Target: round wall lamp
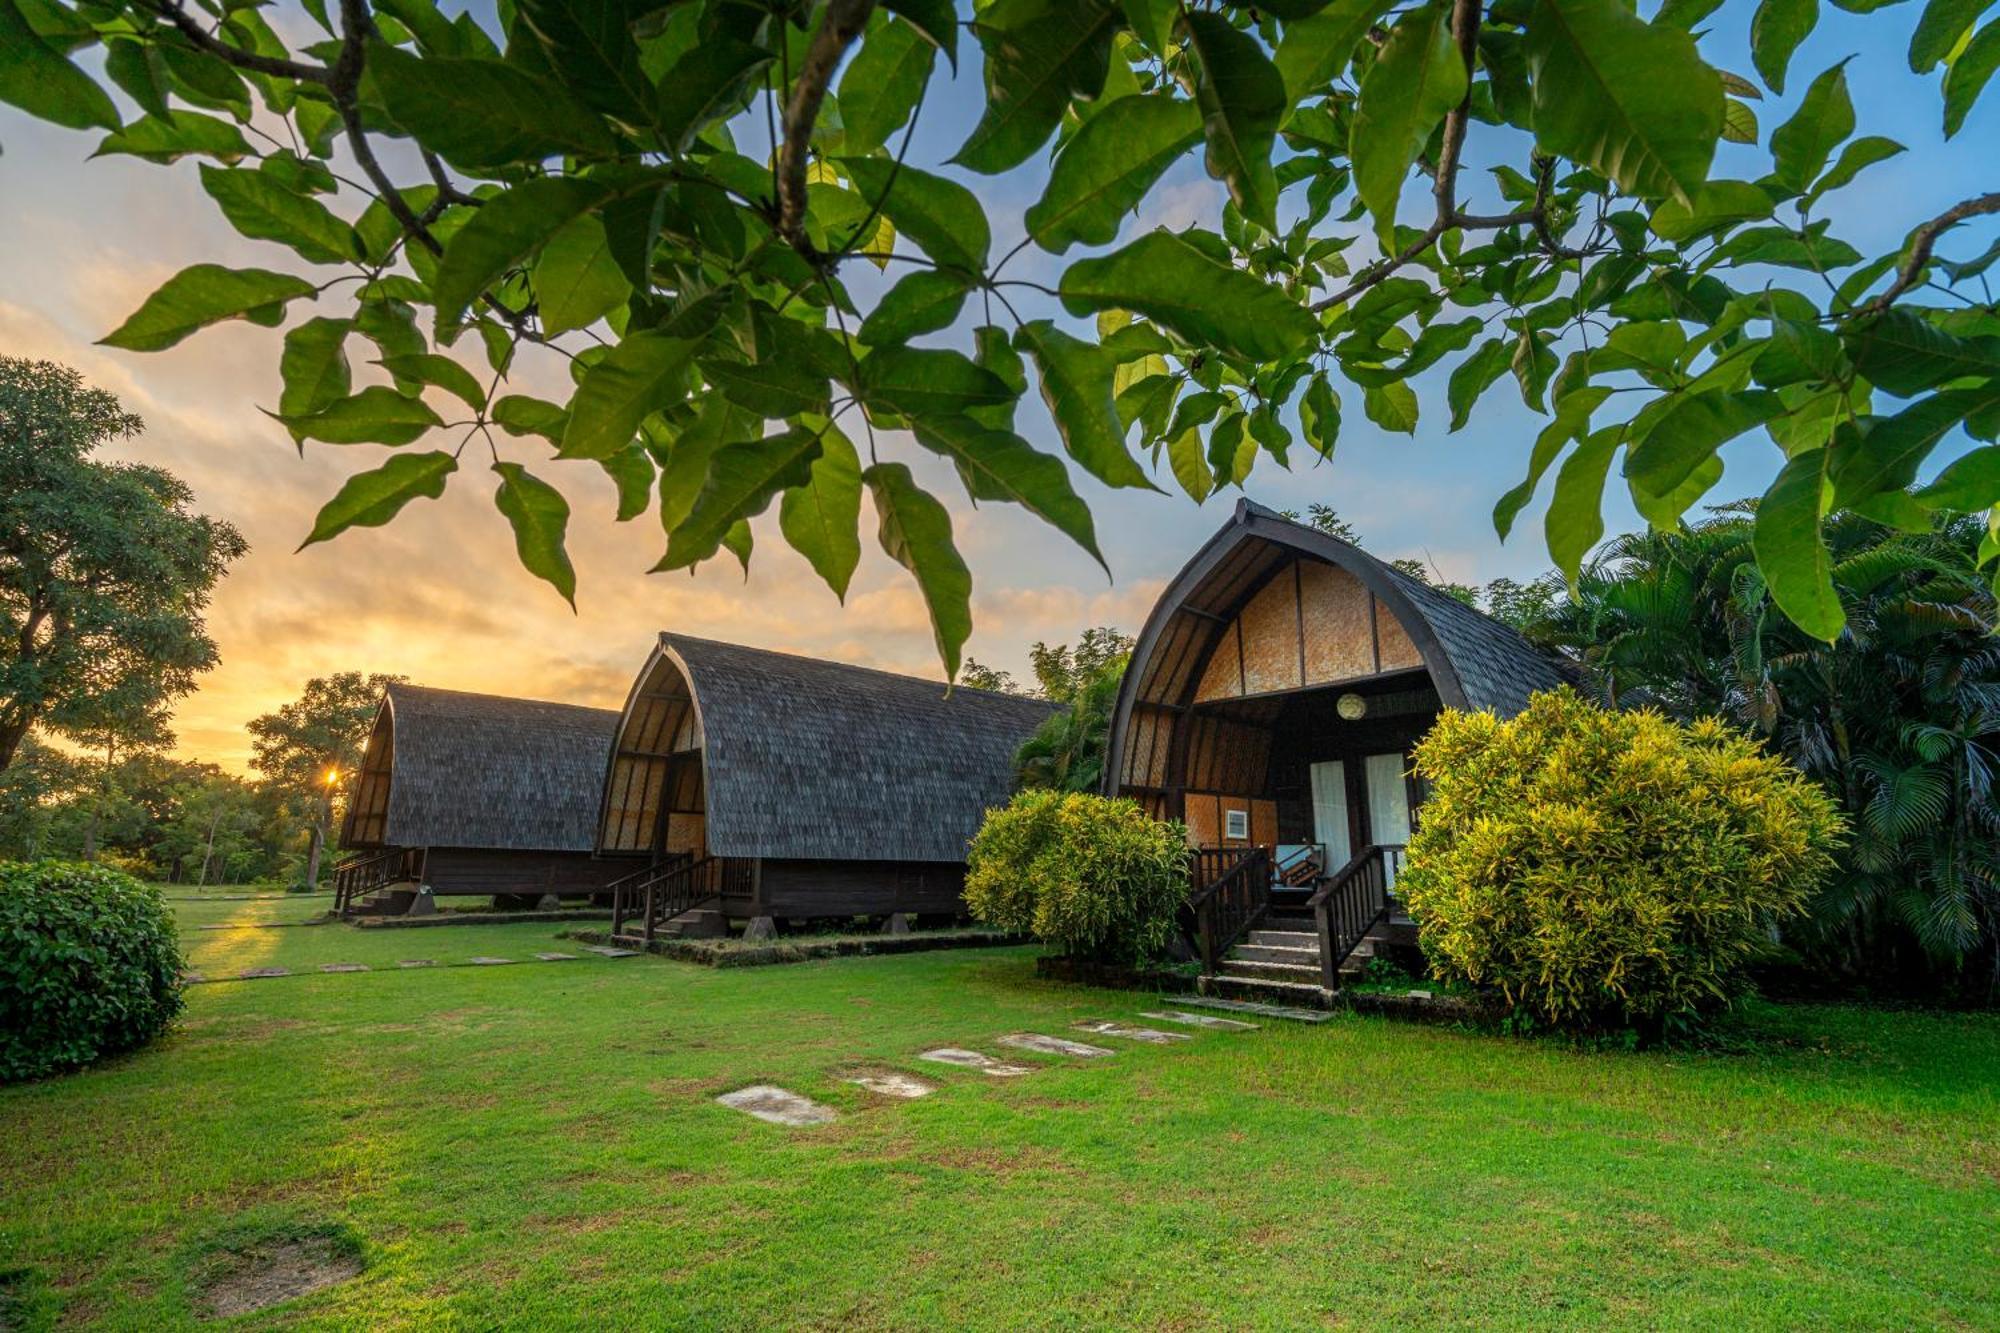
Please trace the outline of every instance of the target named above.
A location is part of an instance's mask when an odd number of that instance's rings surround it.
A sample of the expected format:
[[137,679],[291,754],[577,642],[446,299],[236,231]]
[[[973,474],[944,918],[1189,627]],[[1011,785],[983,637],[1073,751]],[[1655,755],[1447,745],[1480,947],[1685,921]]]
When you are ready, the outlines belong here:
[[1352,721],[1361,720],[1367,713],[1367,701],[1363,696],[1350,692],[1338,696],[1335,706],[1338,715],[1342,720]]

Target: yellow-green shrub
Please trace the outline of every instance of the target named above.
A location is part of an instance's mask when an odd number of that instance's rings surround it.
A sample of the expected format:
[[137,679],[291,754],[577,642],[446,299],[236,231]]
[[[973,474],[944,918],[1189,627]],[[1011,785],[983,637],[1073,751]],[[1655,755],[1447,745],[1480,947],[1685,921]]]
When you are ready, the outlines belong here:
[[1396,890],[1420,925],[1420,941],[1437,977],[1499,988],[1516,1012],[1539,1023],[1589,1032],[1629,1028],[1648,1036],[1728,1002],[1742,991],[1743,965],[1767,943],[1775,921],[1798,912],[1831,868],[1844,825],[1832,801],[1798,772],[1715,720],[1680,726],[1651,711],[1607,712],[1566,690],[1535,695],[1526,711],[1505,722],[1488,713],[1445,712],[1416,751],[1417,770],[1432,784]]
[[970,913],[988,925],[1035,936],[1068,956],[1122,963],[1139,963],[1162,954],[1173,935],[1175,916],[1187,893],[1185,829],[1179,824],[1154,820],[1133,800],[1036,789],[1016,795],[1008,806],[990,810],[969,851],[965,898]]

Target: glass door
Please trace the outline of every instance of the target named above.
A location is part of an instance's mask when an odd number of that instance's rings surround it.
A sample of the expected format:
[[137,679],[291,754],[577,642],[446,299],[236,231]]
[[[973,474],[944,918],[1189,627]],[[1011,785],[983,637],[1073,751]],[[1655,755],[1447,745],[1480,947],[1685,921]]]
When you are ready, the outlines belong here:
[[[1398,849],[1409,842],[1411,831],[1410,810],[1405,776],[1407,761],[1402,753],[1371,754],[1365,758],[1363,773],[1366,791],[1366,809],[1369,842]],[[1386,858],[1385,867],[1387,883],[1392,888],[1401,857],[1398,852]]]
[[1337,760],[1312,763],[1309,771],[1315,840],[1325,848],[1326,858],[1325,873],[1331,874],[1345,865],[1353,854],[1350,842],[1348,802],[1344,764]]

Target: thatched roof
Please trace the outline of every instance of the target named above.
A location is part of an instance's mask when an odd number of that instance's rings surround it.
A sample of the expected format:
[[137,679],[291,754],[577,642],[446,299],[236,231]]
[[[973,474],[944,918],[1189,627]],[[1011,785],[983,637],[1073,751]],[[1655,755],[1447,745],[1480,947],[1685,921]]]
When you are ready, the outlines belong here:
[[663,632],[656,653],[674,662],[690,685],[701,727],[706,795],[706,845],[710,854],[743,857],[961,862],[987,808],[1006,802],[1011,792],[1014,753],[1055,707],[1048,702],[960,686],[947,691],[944,682]]
[[[593,850],[603,775],[620,715],[616,711],[400,684],[389,685],[382,707],[394,745],[383,845],[586,852]],[[379,724],[373,747],[386,733]]]

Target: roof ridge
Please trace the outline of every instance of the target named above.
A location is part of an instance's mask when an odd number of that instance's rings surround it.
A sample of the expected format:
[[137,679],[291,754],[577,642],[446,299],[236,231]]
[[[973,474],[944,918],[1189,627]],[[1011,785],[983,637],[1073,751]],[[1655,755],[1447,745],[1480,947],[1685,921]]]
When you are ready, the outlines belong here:
[[980,698],[1041,704],[1053,709],[1062,707],[1060,703],[1037,696],[994,690],[808,654],[708,638],[663,629],[658,636],[662,643],[681,641],[796,661],[824,668],[833,668],[881,676],[903,683],[938,687],[945,693],[967,693]]
[[418,684],[413,682],[399,681],[388,684],[384,691],[389,693],[412,692],[507,704],[526,705],[571,710],[579,712],[618,715],[621,710],[562,701]]

